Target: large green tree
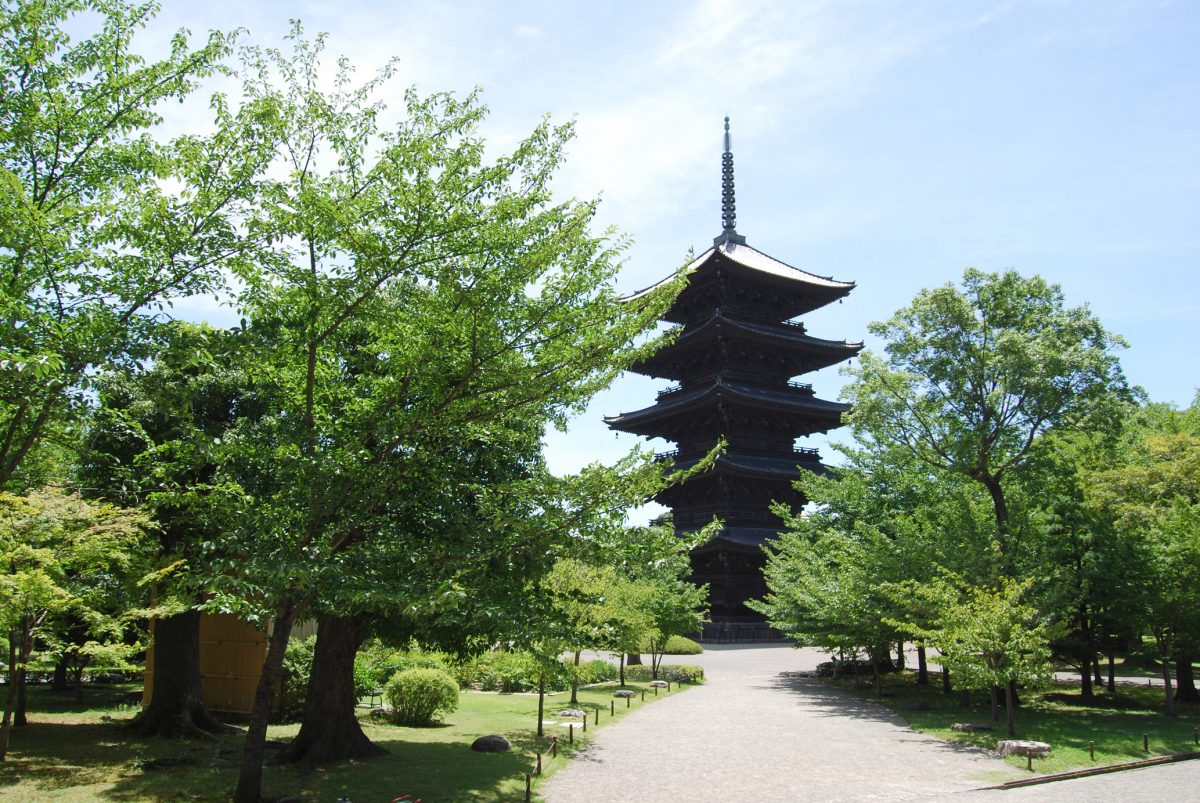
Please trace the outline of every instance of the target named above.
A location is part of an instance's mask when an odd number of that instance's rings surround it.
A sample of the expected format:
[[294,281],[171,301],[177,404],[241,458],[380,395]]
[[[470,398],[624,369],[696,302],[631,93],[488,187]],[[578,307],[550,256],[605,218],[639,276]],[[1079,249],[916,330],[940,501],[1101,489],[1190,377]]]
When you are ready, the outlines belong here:
[[221,267],[234,267],[250,242],[237,227],[237,210],[247,200],[264,147],[251,107],[236,121],[219,100],[215,104],[223,134],[159,143],[152,135],[162,102],[187,97],[199,80],[214,73],[230,49],[230,38],[215,33],[193,50],[182,31],[172,38],[169,56],[149,63],[132,48],[135,35],[157,11],[154,4],[133,5],[117,0],[9,0],[0,5],[0,318],[6,335],[0,347],[0,486],[29,483],[26,462],[45,437],[74,419],[86,403],[89,379],[97,369],[151,355],[161,311],[177,297],[217,290],[223,283]]
[[[255,377],[275,412],[238,425],[222,439],[221,489],[205,494],[210,504],[225,511],[228,528],[204,564],[214,608],[271,623],[271,637],[254,703],[236,800],[259,799],[266,725],[284,651],[293,623],[328,592],[346,582],[342,565],[412,531],[392,515],[393,499],[422,490],[420,475],[465,441],[503,439],[509,431],[560,421],[653,345],[639,339],[660,315],[676,286],[622,304],[612,286],[622,243],[589,233],[594,203],[554,203],[548,189],[571,131],[543,123],[510,153],[488,162],[478,128],[485,112],[475,97],[405,95],[396,127],[382,128],[383,112],[372,100],[377,81],[354,87],[347,64],[339,65],[330,92],[320,90],[320,40],[306,42],[296,30],[293,54],[249,51],[245,95],[254,104],[275,109],[268,138],[279,142],[280,169],[264,188],[262,205],[248,229],[266,234],[275,245],[238,300],[256,347]],[[426,603],[433,608],[442,595],[427,588]],[[452,544],[447,553],[428,560],[455,561]]]
[[1050,430],[1105,430],[1117,424],[1128,390],[1114,351],[1123,341],[1108,332],[1086,307],[1067,307],[1060,287],[1012,271],[996,275],[968,268],[960,288],[950,285],[920,292],[912,303],[886,321],[870,325],[872,333],[883,340],[885,357],[864,353],[845,394],[854,406],[850,419],[863,425],[882,446],[906,449],[918,461],[936,470],[965,476],[983,487],[991,498],[996,532],[997,576],[1014,570],[1019,529],[1014,529],[1009,500],[1011,478],[1028,460],[1040,437]]

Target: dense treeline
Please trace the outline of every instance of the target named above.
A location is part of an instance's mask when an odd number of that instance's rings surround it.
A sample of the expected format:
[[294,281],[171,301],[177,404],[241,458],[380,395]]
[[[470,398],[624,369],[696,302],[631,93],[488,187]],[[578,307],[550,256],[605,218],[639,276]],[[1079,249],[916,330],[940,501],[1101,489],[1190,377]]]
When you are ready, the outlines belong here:
[[854,443],[845,449],[846,463],[828,476],[806,477],[800,484],[812,507],[787,513],[789,528],[768,563],[769,595],[762,608],[777,626],[804,642],[867,657],[875,667],[904,639],[917,643],[923,668],[926,648],[937,649],[947,682],[1005,697],[1011,734],[1018,686],[1036,688],[1049,678],[1053,658],[1079,667],[1083,698],[1092,699],[1102,654],[1112,663],[1117,653],[1138,652],[1144,635],[1154,637],[1170,714],[1177,698],[1196,700],[1191,665],[1200,647],[1200,530],[1196,526],[1200,399],[1184,412],[1145,402],[1125,383],[1114,351],[1121,340],[1107,333],[1087,308],[1066,308],[1059,288],[1014,273],[992,275],[970,270],[961,284],[924,292],[891,319],[872,328],[884,343],[885,356],[864,354],[846,394],[855,406],[850,420]]

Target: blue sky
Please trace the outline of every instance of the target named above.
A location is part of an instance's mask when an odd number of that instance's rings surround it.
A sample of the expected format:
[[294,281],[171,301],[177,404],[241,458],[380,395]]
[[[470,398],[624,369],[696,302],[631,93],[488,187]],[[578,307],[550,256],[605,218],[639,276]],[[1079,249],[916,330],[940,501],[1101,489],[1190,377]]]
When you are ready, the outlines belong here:
[[[168,2],[146,37],[151,42],[176,29],[247,28],[246,41],[278,45],[292,16],[329,35],[329,50],[348,55],[366,76],[391,56],[400,59],[394,92],[481,89],[492,112],[485,132],[499,147],[513,142],[544,115],[577,122],[578,136],[557,188],[565,195],[604,197],[600,223],[617,225],[635,240],[619,283],[624,291],[644,287],[677,267],[691,247],[702,252],[720,230],[719,194],[722,117],[731,115],[737,174],[738,228],[751,245],[795,266],[859,284],[847,300],[806,318],[811,334],[868,342],[867,323],[887,317],[922,288],[958,280],[965,266],[1039,274],[1062,285],[1071,304],[1088,304],[1108,327],[1130,341],[1121,358],[1128,376],[1155,400],[1187,405],[1200,383],[1200,45],[1200,4],[1193,2],[886,2],[402,2]],[[630,376],[599,397],[566,433],[550,433],[547,444],[551,467],[568,471],[595,459],[610,460],[639,440],[607,431],[601,416],[648,405],[663,383]],[[836,399],[844,379],[832,368],[808,377],[820,395]],[[201,101],[173,113],[177,125],[206,115]],[[206,302],[196,302],[191,315],[221,319]]]

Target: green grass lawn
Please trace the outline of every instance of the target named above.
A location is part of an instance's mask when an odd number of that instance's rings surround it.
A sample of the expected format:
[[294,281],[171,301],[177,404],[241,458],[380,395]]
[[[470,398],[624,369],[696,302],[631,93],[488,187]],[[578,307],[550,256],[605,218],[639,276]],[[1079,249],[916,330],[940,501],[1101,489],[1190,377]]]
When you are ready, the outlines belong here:
[[[615,715],[609,714],[615,682],[580,690],[580,708],[590,713],[587,734],[576,724],[574,744],[568,744],[566,720],[555,715],[568,706],[569,692],[546,697],[546,738],[536,738],[537,695],[463,692],[458,710],[437,727],[409,729],[363,718],[364,731],[390,754],[379,759],[339,764],[304,774],[291,767],[268,767],[264,776],[264,795],[269,799],[291,796],[314,801],[333,801],[344,795],[356,803],[388,801],[406,794],[433,803],[456,801],[523,801],[526,772],[532,772],[537,751],[543,752],[544,778],[555,771],[595,733],[595,712],[599,710],[602,727],[657,699],[645,683],[627,684],[639,694],[627,709],[625,700],[616,699]],[[31,687],[30,726],[13,730],[8,762],[0,766],[0,800],[85,802],[104,801],[216,801],[228,799],[235,785],[242,736],[202,741],[132,739],[122,727],[134,714],[116,705],[129,686],[113,686],[89,690],[83,704],[76,703],[74,692],[57,694],[41,687]],[[475,737],[495,732],[507,736],[515,748],[508,754],[479,754],[468,749]],[[271,727],[268,738],[283,741],[296,734],[298,724]],[[547,752],[552,734],[560,737],[559,757],[552,760]],[[672,683],[671,695],[687,688]]]
[[[1115,695],[1100,691],[1092,704],[1083,704],[1077,684],[1059,684],[1040,694],[1032,695],[1016,713],[1017,738],[1047,742],[1054,748],[1049,758],[1033,760],[1034,773],[1045,774],[1115,764],[1200,749],[1195,740],[1195,729],[1200,727],[1200,705],[1178,705],[1179,714],[1174,720],[1162,714],[1163,689],[1120,685]],[[937,675],[931,676],[931,687],[915,686],[915,673],[904,673],[886,677],[884,688],[893,695],[879,700],[909,722],[913,729],[953,742],[994,750],[997,741],[1007,738],[1003,706],[991,732],[962,733],[951,729],[953,722],[991,723],[990,699],[983,693],[973,693],[970,708],[960,707],[958,693],[943,696]],[[871,689],[851,689],[865,699],[875,699]],[[919,700],[929,705],[929,710],[913,710],[907,707]],[[1026,767],[1025,757],[1008,757],[1013,766]],[[1149,736],[1149,752],[1143,750],[1143,733]],[[1095,758],[1089,756],[1089,742],[1094,742]],[[852,688],[852,680],[838,683]]]

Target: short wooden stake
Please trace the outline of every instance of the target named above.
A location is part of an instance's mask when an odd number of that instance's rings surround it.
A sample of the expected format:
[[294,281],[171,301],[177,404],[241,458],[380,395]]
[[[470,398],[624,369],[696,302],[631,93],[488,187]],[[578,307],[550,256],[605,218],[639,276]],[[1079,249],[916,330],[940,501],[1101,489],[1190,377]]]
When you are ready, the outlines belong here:
[[1089,741],[1089,753],[1090,759],[1094,761],[1094,740]]
[[1032,750],[1027,751],[1027,770],[1032,771],[1032,756],[1033,758]]
[[531,784],[532,776],[526,772],[525,777],[525,796],[524,800],[528,803],[531,801]]
[[568,738],[569,743],[573,744],[573,729],[574,727],[572,722],[569,725],[569,740]]
[[588,719],[585,713],[582,722],[582,729],[585,734],[587,730]]
[[540,775],[542,774],[542,754],[538,751],[536,759],[536,763],[535,774]]
[[1143,748],[1144,752],[1149,752],[1148,741],[1148,734],[1143,733]]
[[558,741],[558,737],[553,735],[551,743],[551,757],[557,757]]
[[610,702],[610,716],[615,716],[615,700],[611,701]]
[[667,684],[666,688],[669,693],[671,690],[671,681],[667,679]]
[[598,727],[599,723],[600,716],[599,712],[599,708],[598,707],[595,711],[595,723]]
[[631,707],[631,699],[633,698],[626,696],[628,697],[625,697],[627,705],[627,709]]
[[654,696],[658,696],[658,687],[656,686],[654,687],[653,688],[654,692]]
[[645,700],[645,689],[641,689],[641,701],[644,702]]

